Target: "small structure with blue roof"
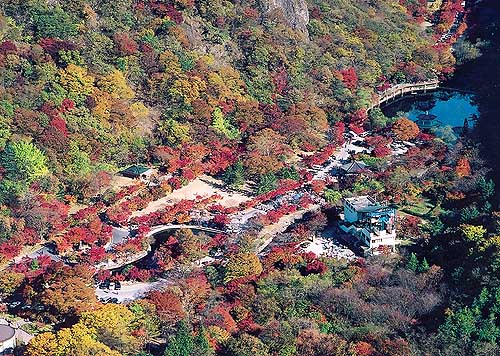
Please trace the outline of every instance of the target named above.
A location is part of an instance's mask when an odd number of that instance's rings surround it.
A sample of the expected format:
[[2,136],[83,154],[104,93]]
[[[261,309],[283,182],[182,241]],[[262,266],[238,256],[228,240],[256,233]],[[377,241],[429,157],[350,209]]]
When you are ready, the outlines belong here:
[[150,168],[145,166],[139,165],[134,165],[129,167],[124,170],[120,171],[120,174],[126,177],[131,178],[145,180],[149,180],[154,171]]
[[433,128],[438,127],[442,125],[442,122],[438,120],[436,115],[430,114],[427,112],[423,114],[418,115],[416,122],[420,129],[425,130],[429,130]]

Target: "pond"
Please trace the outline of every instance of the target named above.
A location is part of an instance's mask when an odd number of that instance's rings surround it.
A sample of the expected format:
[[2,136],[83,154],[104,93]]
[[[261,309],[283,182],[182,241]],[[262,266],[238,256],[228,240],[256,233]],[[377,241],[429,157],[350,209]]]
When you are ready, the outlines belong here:
[[462,128],[466,119],[468,120],[468,125],[473,127],[479,115],[479,111],[477,106],[474,102],[474,95],[455,91],[443,90],[439,90],[429,94],[410,96],[395,102],[387,104],[381,108],[383,112],[389,118],[406,117],[414,121],[418,120],[419,116],[427,114],[434,115],[443,127],[449,126],[453,128]]

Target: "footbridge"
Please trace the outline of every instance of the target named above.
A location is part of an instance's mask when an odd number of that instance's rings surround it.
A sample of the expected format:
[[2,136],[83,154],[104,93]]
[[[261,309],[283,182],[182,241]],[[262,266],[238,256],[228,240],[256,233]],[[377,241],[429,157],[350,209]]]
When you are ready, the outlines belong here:
[[173,224],[169,225],[158,225],[151,228],[147,235],[148,237],[165,231],[172,230],[184,229],[188,229],[207,232],[212,233],[217,233],[215,234],[222,233],[226,233],[225,231],[208,227],[201,226],[197,225],[181,224]]
[[387,89],[379,94],[378,98],[371,104],[367,111],[379,106],[384,103],[404,96],[407,94],[412,94],[425,93],[434,90],[438,88],[440,83],[438,79],[428,81],[413,83],[406,83],[398,84]]

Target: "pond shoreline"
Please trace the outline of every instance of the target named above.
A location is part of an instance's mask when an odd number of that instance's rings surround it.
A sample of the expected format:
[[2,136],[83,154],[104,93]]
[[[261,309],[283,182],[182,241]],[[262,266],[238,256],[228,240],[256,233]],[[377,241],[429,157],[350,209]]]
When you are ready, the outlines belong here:
[[[460,91],[442,90],[438,89],[430,93],[416,95],[404,97],[397,101],[389,103],[381,108],[382,112],[388,117],[392,119],[396,119],[400,117],[406,117],[418,123],[422,118],[426,121],[430,121],[434,120],[434,125],[427,127],[419,125],[421,129],[431,131],[441,138],[448,136],[444,140],[450,143],[458,138],[463,132],[464,126],[471,127],[475,126],[479,116],[478,109],[474,102],[474,96],[471,94],[466,94]],[[455,137],[449,136],[453,133]]]

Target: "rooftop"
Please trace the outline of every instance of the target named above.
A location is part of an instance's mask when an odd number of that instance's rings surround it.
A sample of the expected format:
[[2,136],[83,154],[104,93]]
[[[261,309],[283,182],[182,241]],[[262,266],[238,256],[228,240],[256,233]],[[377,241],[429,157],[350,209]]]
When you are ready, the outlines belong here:
[[3,342],[8,340],[15,336],[15,329],[8,325],[0,325],[0,342]]
[[368,196],[356,196],[358,197],[346,198],[345,201],[346,203],[353,207],[356,211],[361,212],[359,211],[364,212],[373,211],[381,208],[382,206],[380,203],[376,202],[376,200]]
[[416,120],[417,125],[422,128],[427,129],[425,128],[430,128],[440,126],[442,123],[438,120],[436,115],[425,113],[426,114],[422,114],[418,115],[418,120]]
[[353,174],[361,173],[368,170],[367,166],[364,162],[358,161],[353,161],[348,163],[341,166],[340,169],[346,173],[355,173]]
[[427,113],[423,113],[417,116],[419,118],[417,119],[428,120],[433,120],[437,118],[437,116],[433,114],[426,112]]
[[145,166],[137,165],[133,165],[120,172],[123,175],[129,177],[138,177],[151,169]]

